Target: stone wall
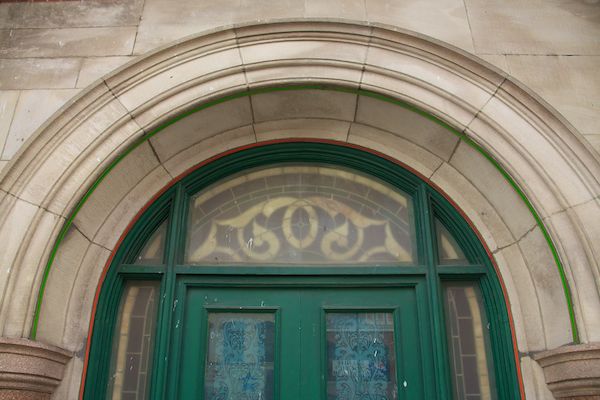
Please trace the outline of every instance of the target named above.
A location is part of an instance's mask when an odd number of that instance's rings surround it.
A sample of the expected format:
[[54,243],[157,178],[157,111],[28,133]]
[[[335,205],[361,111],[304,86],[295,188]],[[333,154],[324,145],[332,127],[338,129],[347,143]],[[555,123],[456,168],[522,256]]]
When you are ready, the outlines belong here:
[[430,36],[477,55],[525,83],[559,111],[596,149],[600,150],[600,57],[600,4],[598,0],[519,1],[455,0],[338,0],[325,2],[321,0],[275,0],[178,1],[176,7],[171,0],[101,0],[95,1],[15,2],[0,4],[0,169],[15,155],[21,146],[44,121],[83,88],[110,71],[149,51],[183,37],[220,26],[250,21],[283,18],[340,18],[389,24]]
[[[154,0],[94,2],[0,3],[0,140],[3,168],[11,158],[16,161],[9,174],[0,178],[0,242],[6,241],[0,255],[0,289],[5,293],[0,314],[1,336],[20,337],[29,333],[32,309],[41,270],[60,227],[98,172],[131,141],[194,104],[224,93],[255,86],[304,82],[288,59],[302,57],[309,78],[354,87],[369,86],[423,107],[484,145],[509,171],[532,200],[556,244],[575,295],[576,317],[583,343],[598,341],[598,244],[595,240],[599,218],[598,154],[587,150],[600,150],[600,77],[600,2],[555,2],[411,1],[304,1],[227,1],[211,2]],[[81,212],[58,252],[57,263],[73,266],[73,276],[62,275],[66,268],[54,269],[48,281],[47,296],[38,339],[76,353],[55,398],[73,398],[78,393],[93,292],[104,261],[125,225],[150,197],[176,175],[209,155],[193,150],[199,146],[213,154],[246,142],[265,141],[275,136],[296,136],[298,117],[310,124],[316,136],[365,145],[409,164],[454,198],[489,244],[509,291],[527,398],[551,398],[540,365],[555,361],[534,361],[530,356],[570,343],[567,318],[560,291],[552,257],[526,208],[498,172],[486,169],[485,159],[467,145],[451,143],[447,151],[435,152],[445,141],[396,131],[395,112],[385,112],[385,104],[370,105],[369,99],[353,98],[346,103],[331,93],[325,98],[299,91],[293,96],[283,93],[270,105],[268,95],[254,96],[251,117],[239,130],[218,132],[208,139],[185,136],[192,142],[154,139],[134,152],[102,185],[135,195],[131,205],[126,195],[115,205],[106,201],[101,186]],[[295,42],[294,27],[240,28],[181,42],[137,63],[78,98],[72,97],[107,73],[153,49],[185,36],[221,26],[260,20],[297,17],[354,19],[362,22],[354,26],[315,27],[321,38],[308,45]],[[428,35],[495,64],[500,70],[490,71],[468,56],[419,38],[419,34]],[[41,130],[27,151],[15,157],[29,136],[52,114],[66,103],[65,113]],[[417,36],[363,28],[364,21],[390,24],[415,31]],[[520,79],[564,115],[563,121],[515,84]],[[231,77],[222,80],[213,72],[227,69]],[[223,121],[217,107],[208,121]],[[93,244],[84,256],[79,241]],[[570,125],[584,135],[583,147]],[[388,68],[396,74],[393,78],[378,73]],[[259,41],[258,33],[278,39]],[[345,48],[336,36],[347,35]],[[375,41],[389,49],[375,51]],[[108,236],[102,236],[100,226],[108,226]],[[348,113],[339,116],[335,111],[347,107]],[[289,43],[278,47],[283,34]],[[361,124],[372,128],[361,132]]]

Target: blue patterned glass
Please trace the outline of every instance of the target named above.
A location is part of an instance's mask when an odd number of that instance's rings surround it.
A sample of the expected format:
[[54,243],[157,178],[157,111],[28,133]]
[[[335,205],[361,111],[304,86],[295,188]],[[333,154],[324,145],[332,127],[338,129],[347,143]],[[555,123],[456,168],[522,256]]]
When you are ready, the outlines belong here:
[[327,398],[331,400],[388,400],[397,399],[396,357],[394,345],[394,325],[392,313],[328,313],[326,318],[327,330]]
[[258,313],[211,313],[208,318],[209,330],[207,360],[205,374],[205,400],[272,400],[274,396],[274,352],[275,334],[274,314]]

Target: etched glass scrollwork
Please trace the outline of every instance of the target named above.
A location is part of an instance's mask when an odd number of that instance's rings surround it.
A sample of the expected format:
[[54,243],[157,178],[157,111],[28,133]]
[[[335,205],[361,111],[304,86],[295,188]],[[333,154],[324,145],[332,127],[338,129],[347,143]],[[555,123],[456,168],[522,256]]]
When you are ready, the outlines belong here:
[[272,400],[274,396],[274,367],[275,333],[274,314],[252,313],[210,313],[208,318],[209,330],[207,360],[205,370],[205,400]]
[[415,262],[416,254],[412,200],[408,195],[383,182],[351,170],[323,166],[287,165],[259,169],[239,175],[205,189],[191,198],[185,261],[189,264],[242,263],[247,264],[297,264],[304,265],[335,264],[390,264]]
[[326,318],[327,340],[327,399],[332,400],[388,400],[397,399],[396,356],[394,346],[394,325],[392,313],[328,313]]

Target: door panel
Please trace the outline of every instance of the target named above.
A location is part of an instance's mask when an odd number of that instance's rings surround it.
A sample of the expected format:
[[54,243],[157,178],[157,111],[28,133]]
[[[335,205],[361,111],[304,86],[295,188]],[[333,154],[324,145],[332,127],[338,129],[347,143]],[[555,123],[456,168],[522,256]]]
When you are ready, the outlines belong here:
[[301,288],[279,287],[258,288],[208,287],[189,285],[185,290],[181,338],[176,346],[181,358],[171,379],[177,386],[178,399],[232,400],[369,399],[423,399],[423,374],[416,287],[305,287]]

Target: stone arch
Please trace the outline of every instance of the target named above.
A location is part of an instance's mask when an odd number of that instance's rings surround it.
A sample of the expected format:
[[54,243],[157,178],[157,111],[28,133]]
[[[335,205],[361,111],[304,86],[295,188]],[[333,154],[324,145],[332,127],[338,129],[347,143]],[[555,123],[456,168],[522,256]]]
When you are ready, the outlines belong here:
[[[45,294],[39,310],[38,340],[79,353],[70,365],[72,377],[81,376],[82,356],[95,294],[103,269],[129,222],[154,195],[185,171],[221,153],[240,147],[277,139],[326,139],[370,148],[406,164],[450,196],[472,222],[493,255],[506,286],[520,353],[527,353],[556,348],[578,339],[571,327],[567,301],[552,252],[543,234],[546,228],[564,267],[581,342],[600,341],[599,245],[593,241],[600,223],[600,162],[566,120],[510,77],[465,53],[428,38],[387,27],[324,21],[281,22],[240,26],[204,33],[158,50],[100,80],[58,112],[34,136],[4,171],[0,184],[0,240],[7,244],[1,258],[7,277],[1,284],[0,326],[4,337],[27,337],[37,316],[36,307],[40,287]],[[525,194],[541,221],[537,221],[507,177]],[[524,369],[535,367],[526,355],[522,360]]]

